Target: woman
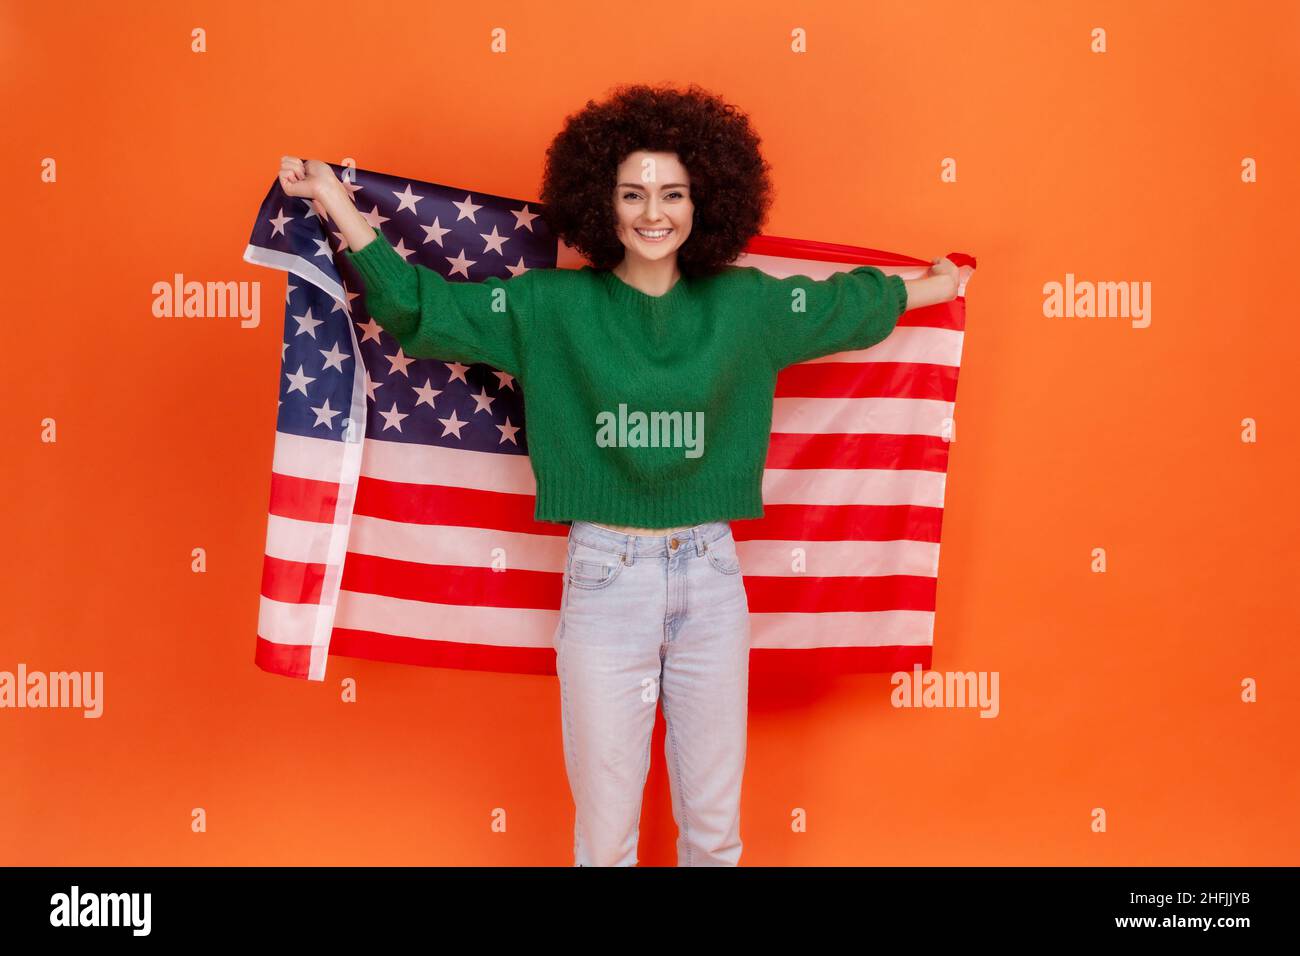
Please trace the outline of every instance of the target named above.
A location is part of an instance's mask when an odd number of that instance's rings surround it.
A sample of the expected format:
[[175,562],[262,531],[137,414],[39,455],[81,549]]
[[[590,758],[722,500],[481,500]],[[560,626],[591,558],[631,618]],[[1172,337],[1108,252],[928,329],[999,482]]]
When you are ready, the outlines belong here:
[[761,490],[777,371],[820,355],[868,347],[890,334],[904,309],[951,300],[957,293],[956,266],[937,259],[930,277],[909,282],[864,266],[817,281],[801,275],[781,279],[733,263],[765,221],[772,192],[757,136],[740,110],[692,84],[687,90],[631,85],[569,117],[548,151],[541,198],[549,228],[592,262],[580,269],[512,268],[512,278],[452,283],[425,266],[408,263],[359,213],[327,163],[284,156],[279,181],[287,194],[309,198],[335,225],[362,280],[367,310],[409,356],[480,362],[518,377],[527,398],[529,454],[537,485],[535,519],[570,523],[560,619],[555,633],[565,762],[575,805],[575,865],[635,865],[640,813],[656,707],[662,701],[679,865],[735,865],[740,857],[739,810],[745,754],[750,637],[748,607],[729,519],[763,516]]

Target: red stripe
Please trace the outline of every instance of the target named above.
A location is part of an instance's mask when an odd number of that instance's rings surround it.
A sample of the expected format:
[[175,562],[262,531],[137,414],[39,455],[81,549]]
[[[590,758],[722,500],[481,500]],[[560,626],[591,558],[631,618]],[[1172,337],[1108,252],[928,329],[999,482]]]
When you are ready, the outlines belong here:
[[[399,637],[369,631],[335,628],[331,641],[331,655],[395,663],[522,674],[555,675],[555,651],[552,647],[534,648],[504,647]],[[750,653],[750,671],[752,679],[777,681],[786,688],[791,680],[806,681],[817,678],[832,678],[841,674],[909,670],[918,663],[923,669],[931,668],[932,646],[899,646],[790,649],[755,648]]]
[[299,562],[264,555],[261,595],[283,603],[302,604],[306,603],[315,604],[320,603],[325,570],[325,565]]
[[[751,239],[745,249],[747,253],[783,258],[887,266],[931,266],[930,261],[894,253],[833,243],[766,235],[760,235]],[[965,253],[951,252],[946,255],[958,268],[968,265],[973,269],[977,267],[977,258]]]
[[495,571],[488,567],[420,563],[365,554],[349,552],[345,562],[341,586],[342,590],[431,603],[476,607],[559,609],[562,591],[562,571],[544,571],[517,569]]
[[819,362],[794,364],[783,369],[777,374],[775,398],[865,398],[882,397],[933,400],[955,402],[958,368],[954,366],[917,363],[874,362]]
[[796,682],[806,689],[810,682],[816,680],[833,680],[844,673],[859,673],[909,671],[917,664],[927,671],[931,666],[933,649],[929,644],[868,647],[848,647],[781,649],[762,648],[752,650],[750,666],[751,687],[756,691],[780,694],[788,690]]
[[917,505],[778,505],[767,504],[762,518],[732,519],[730,523],[737,541],[764,539],[770,540],[849,541],[880,541],[901,539],[932,542],[939,542],[943,509]]
[[[559,610],[563,590],[563,571],[512,570],[495,572],[489,568],[421,564],[349,552],[344,572],[341,590],[406,600],[466,607],[518,608]],[[774,576],[742,575],[751,612],[883,611],[897,609],[934,611],[936,582],[933,576],[911,575],[853,576]]]
[[901,266],[931,266],[929,261],[898,254],[849,245],[768,235],[760,235],[752,238],[746,246],[745,253],[791,259],[826,261],[856,265]]
[[256,643],[255,663],[258,667],[269,672],[284,676],[308,679],[310,670],[311,648],[306,645],[287,645],[270,642],[258,635]]
[[328,482],[279,474],[273,471],[270,498],[270,514],[277,516],[313,522],[332,523],[336,513],[338,493],[338,483]]
[[551,522],[539,522],[534,519],[536,495],[507,493],[445,485],[396,482],[362,476],[359,482],[353,514],[415,524],[468,527],[546,535],[567,536],[570,526]]
[[903,435],[863,433],[845,434],[774,433],[770,440],[765,467],[781,469],[899,469],[943,472],[947,469],[950,443],[939,437],[913,434]]
[[334,628],[331,640],[331,654],[373,660],[416,665],[512,673],[555,675],[555,652],[552,647],[536,648],[508,647],[392,636],[378,632],[340,628]]
[[901,610],[935,611],[936,606],[936,578],[931,576],[905,575],[821,577],[803,575],[790,577],[743,575],[750,613],[786,613],[859,612]]

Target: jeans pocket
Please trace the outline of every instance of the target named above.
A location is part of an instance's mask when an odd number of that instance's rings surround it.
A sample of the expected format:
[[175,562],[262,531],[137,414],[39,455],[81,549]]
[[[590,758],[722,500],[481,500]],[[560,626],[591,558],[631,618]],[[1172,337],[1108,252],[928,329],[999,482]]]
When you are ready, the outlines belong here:
[[705,553],[710,564],[721,573],[731,575],[739,573],[740,569],[740,562],[733,535],[729,532],[718,539],[707,543]]
[[619,575],[626,566],[622,555],[581,544],[575,544],[570,555],[566,575],[568,583],[577,588],[592,590],[608,587]]

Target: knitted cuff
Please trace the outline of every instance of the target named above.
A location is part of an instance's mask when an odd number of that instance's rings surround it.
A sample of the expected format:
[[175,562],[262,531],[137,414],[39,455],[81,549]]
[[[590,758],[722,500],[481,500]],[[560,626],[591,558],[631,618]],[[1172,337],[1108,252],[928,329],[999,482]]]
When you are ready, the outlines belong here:
[[897,303],[897,313],[900,315],[907,310],[908,300],[908,291],[905,281],[899,275],[889,275],[888,278],[893,285]]
[[410,266],[394,248],[391,243],[377,227],[372,227],[376,235],[376,239],[366,244],[358,253],[345,249],[345,254],[363,278],[367,291],[387,286],[400,279]]

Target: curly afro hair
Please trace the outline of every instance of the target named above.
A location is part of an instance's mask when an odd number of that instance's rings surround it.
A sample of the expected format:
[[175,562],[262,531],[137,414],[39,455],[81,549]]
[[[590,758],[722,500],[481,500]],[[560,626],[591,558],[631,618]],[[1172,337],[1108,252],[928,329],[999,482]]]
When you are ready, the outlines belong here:
[[568,117],[548,149],[540,198],[545,220],[555,234],[588,258],[596,269],[611,269],[623,259],[625,250],[618,236],[613,196],[618,166],[635,150],[675,153],[690,175],[694,215],[691,233],[678,251],[678,267],[684,276],[713,274],[735,260],[763,226],[773,198],[769,169],[759,150],[760,140],[743,111],[693,83],[684,90],[639,84],[620,85],[603,104],[590,100],[582,110]]

